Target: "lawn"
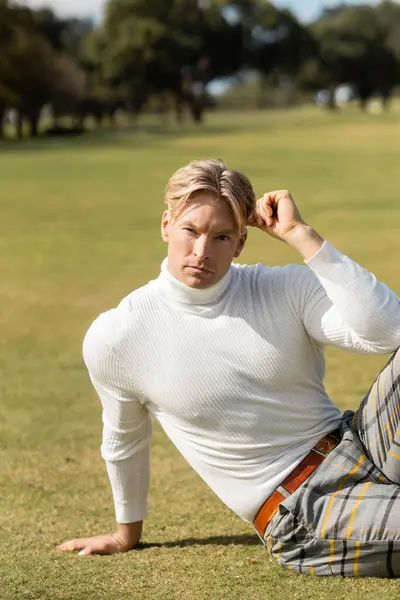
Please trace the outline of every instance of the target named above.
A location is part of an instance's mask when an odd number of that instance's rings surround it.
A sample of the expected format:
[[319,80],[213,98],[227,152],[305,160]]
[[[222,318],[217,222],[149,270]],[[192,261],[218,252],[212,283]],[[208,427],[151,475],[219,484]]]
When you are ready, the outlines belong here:
[[[399,599],[400,585],[398,581],[315,579],[286,572],[271,560],[250,527],[222,505],[188,466],[158,428],[153,436],[150,508],[141,548],[124,555],[85,558],[55,552],[55,544],[73,537],[100,533],[113,527],[112,498],[99,450],[101,434],[101,410],[81,359],[81,344],[85,331],[98,313],[112,307],[133,289],[156,277],[166,250],[159,237],[159,222],[163,207],[163,190],[170,173],[193,158],[219,157],[250,176],[258,194],[278,188],[290,188],[306,220],[337,247],[368,268],[400,294],[398,255],[400,211],[400,114],[364,115],[352,110],[332,116],[311,107],[292,112],[210,115],[202,128],[186,124],[180,131],[174,125],[95,133],[76,141],[47,140],[0,145],[0,182],[1,354],[0,455],[2,475],[0,493],[0,600],[124,600],[137,599],[194,600],[319,599]],[[328,350],[327,390],[340,408],[355,408],[386,358],[359,356]],[[288,247],[253,230],[241,261],[280,264],[301,261]]]

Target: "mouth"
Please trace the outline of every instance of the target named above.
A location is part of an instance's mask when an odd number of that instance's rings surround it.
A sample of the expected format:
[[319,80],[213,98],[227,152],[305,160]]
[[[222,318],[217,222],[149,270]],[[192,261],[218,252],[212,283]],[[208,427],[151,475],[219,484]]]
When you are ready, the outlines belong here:
[[187,265],[187,268],[191,270],[192,272],[202,274],[212,274],[212,271],[203,267],[191,265]]

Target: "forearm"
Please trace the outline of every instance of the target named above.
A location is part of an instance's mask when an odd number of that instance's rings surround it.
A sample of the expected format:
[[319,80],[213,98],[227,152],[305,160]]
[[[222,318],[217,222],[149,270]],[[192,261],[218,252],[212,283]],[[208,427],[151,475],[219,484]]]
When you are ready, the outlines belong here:
[[301,223],[286,233],[283,239],[288,245],[301,255],[304,260],[308,260],[320,250],[325,240],[310,226],[304,223]]

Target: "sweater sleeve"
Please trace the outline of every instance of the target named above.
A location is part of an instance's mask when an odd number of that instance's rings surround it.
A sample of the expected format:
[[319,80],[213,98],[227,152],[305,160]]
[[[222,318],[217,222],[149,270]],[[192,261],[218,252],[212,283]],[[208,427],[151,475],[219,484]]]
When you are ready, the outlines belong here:
[[333,345],[358,352],[384,354],[396,350],[400,345],[400,304],[397,295],[373,275],[349,258],[342,254],[326,241],[322,248],[306,262],[312,271],[302,278],[302,282],[298,282],[297,290],[302,290],[303,298],[298,300],[302,307],[302,316],[305,327],[310,336],[320,343]]
[[106,342],[101,317],[98,318],[87,332],[83,345],[83,355],[92,383],[98,394],[102,404],[103,432],[101,454],[105,461],[112,490],[117,523],[128,523],[142,520],[147,514],[147,499],[149,484],[149,445],[151,437],[151,421],[146,407],[140,403],[133,384],[116,353],[114,348]]

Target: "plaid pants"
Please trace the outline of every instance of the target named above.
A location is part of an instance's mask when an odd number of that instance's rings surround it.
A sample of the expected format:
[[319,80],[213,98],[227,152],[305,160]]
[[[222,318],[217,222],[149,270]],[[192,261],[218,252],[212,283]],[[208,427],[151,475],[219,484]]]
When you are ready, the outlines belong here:
[[341,428],[341,441],[316,470],[292,495],[280,504],[279,510],[268,526],[265,535],[265,545],[273,557],[283,566],[295,572],[316,575],[400,577],[400,348],[380,373],[356,413],[349,411],[344,412]]

